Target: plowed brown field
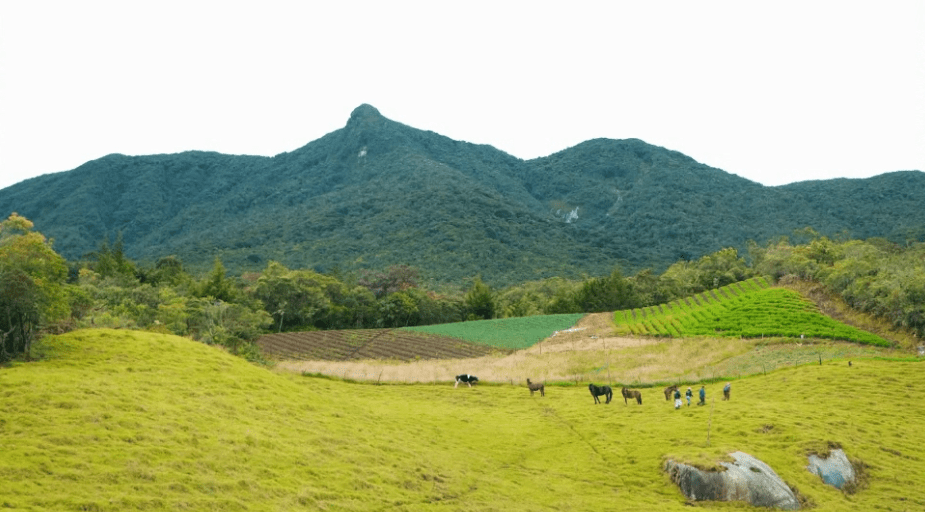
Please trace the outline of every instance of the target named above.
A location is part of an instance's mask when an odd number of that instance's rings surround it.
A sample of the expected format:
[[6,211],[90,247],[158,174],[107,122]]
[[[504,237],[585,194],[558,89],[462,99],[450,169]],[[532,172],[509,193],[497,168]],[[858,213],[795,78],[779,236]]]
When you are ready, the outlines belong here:
[[387,359],[407,361],[422,359],[452,359],[477,357],[500,351],[496,348],[472,344],[455,338],[431,334],[395,329],[364,329],[352,330],[294,332],[265,335],[257,341],[257,345],[267,357],[284,360],[342,361],[374,359]]

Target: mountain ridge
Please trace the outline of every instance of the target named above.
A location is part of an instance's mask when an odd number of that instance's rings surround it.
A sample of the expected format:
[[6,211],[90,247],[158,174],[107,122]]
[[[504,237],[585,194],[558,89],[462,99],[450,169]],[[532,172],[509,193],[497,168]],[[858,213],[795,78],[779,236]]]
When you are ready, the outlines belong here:
[[75,261],[121,231],[127,256],[149,264],[166,255],[178,255],[190,269],[207,269],[217,255],[233,271],[260,270],[272,259],[293,267],[346,271],[406,264],[419,267],[429,280],[455,283],[481,273],[486,282],[500,284],[556,276],[603,275],[619,265],[626,273],[649,267],[658,270],[680,259],[690,259],[728,246],[744,249],[748,240],[760,242],[809,226],[828,236],[844,233],[857,238],[884,237],[898,242],[925,234],[925,216],[916,205],[925,204],[925,173],[904,170],[861,180],[828,180],[769,187],[700,163],[689,156],[636,139],[592,139],[542,158],[523,160],[489,146],[459,141],[387,119],[366,103],[353,110],[345,126],[289,152],[270,157],[196,151],[146,156],[108,155],[65,172],[40,176],[0,190],[0,215],[15,211],[34,221],[38,229],[55,240],[55,249]]

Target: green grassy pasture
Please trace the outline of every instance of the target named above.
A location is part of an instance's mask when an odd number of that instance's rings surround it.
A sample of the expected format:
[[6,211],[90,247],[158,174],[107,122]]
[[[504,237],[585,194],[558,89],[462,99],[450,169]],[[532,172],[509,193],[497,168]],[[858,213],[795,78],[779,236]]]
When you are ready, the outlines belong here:
[[[925,472],[925,405],[919,393],[923,363],[880,360],[838,361],[783,369],[733,382],[732,401],[720,401],[722,382],[707,385],[709,406],[673,409],[656,389],[643,389],[644,405],[594,405],[586,387],[548,386],[546,398],[532,397],[524,387],[501,385],[454,389],[449,381],[433,385],[367,385],[274,372],[181,337],[130,331],[86,330],[46,339],[36,348],[45,360],[0,368],[0,509],[40,511],[225,510],[458,510],[462,511],[689,510],[684,498],[660,469],[666,456],[710,466],[730,451],[741,450],[765,460],[819,511],[918,510],[925,508],[925,491],[920,478]],[[867,486],[849,496],[827,486],[806,470],[806,454],[833,443],[867,466]],[[728,509],[730,505],[704,504],[707,509]]]
[[401,329],[448,336],[479,344],[505,349],[517,350],[530,347],[557,332],[574,326],[585,314],[560,314],[538,316],[472,321],[426,326],[407,327]]
[[615,313],[614,317],[617,333],[674,337],[689,336],[707,336],[757,338],[767,337],[812,338],[848,341],[885,347],[890,346],[890,342],[876,335],[839,322],[820,313],[815,304],[794,291],[782,288],[768,288],[763,280],[754,280],[738,283],[695,296],[693,301],[676,301],[662,306]]

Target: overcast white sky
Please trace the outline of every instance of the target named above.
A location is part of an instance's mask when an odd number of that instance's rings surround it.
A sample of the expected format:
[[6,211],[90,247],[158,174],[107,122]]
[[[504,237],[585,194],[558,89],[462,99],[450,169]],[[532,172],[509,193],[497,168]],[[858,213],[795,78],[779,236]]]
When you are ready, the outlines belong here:
[[545,156],[592,138],[635,138],[684,153],[704,163],[767,185],[841,177],[866,177],[898,170],[925,170],[925,1],[610,2],[405,2],[63,1],[0,1],[0,189],[37,175],[74,169],[83,163],[111,153],[136,155],[208,150],[232,154],[271,155],[293,150],[345,125],[353,108],[368,102],[390,119],[460,140],[491,145],[523,159]]

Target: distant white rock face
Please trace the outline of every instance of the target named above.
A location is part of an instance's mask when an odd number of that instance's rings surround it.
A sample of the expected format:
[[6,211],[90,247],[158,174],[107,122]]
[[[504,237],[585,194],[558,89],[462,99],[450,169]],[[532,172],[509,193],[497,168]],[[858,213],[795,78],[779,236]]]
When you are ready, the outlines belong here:
[[820,476],[825,483],[840,489],[844,489],[845,485],[856,482],[856,474],[854,468],[842,449],[832,449],[827,458],[822,458],[816,455],[809,455],[809,464],[806,468],[811,472]]
[[697,501],[707,500],[714,501],[745,501],[754,506],[778,508],[784,510],[797,510],[801,507],[799,501],[790,488],[768,465],[748,454],[737,452],[730,454],[735,459],[734,463],[720,462],[726,471],[706,471],[681,463],[669,460],[665,464],[665,470],[688,498]]
[[574,220],[578,220],[578,213],[579,207],[576,207],[575,209],[570,212],[566,215],[565,220],[566,223],[570,223]]

